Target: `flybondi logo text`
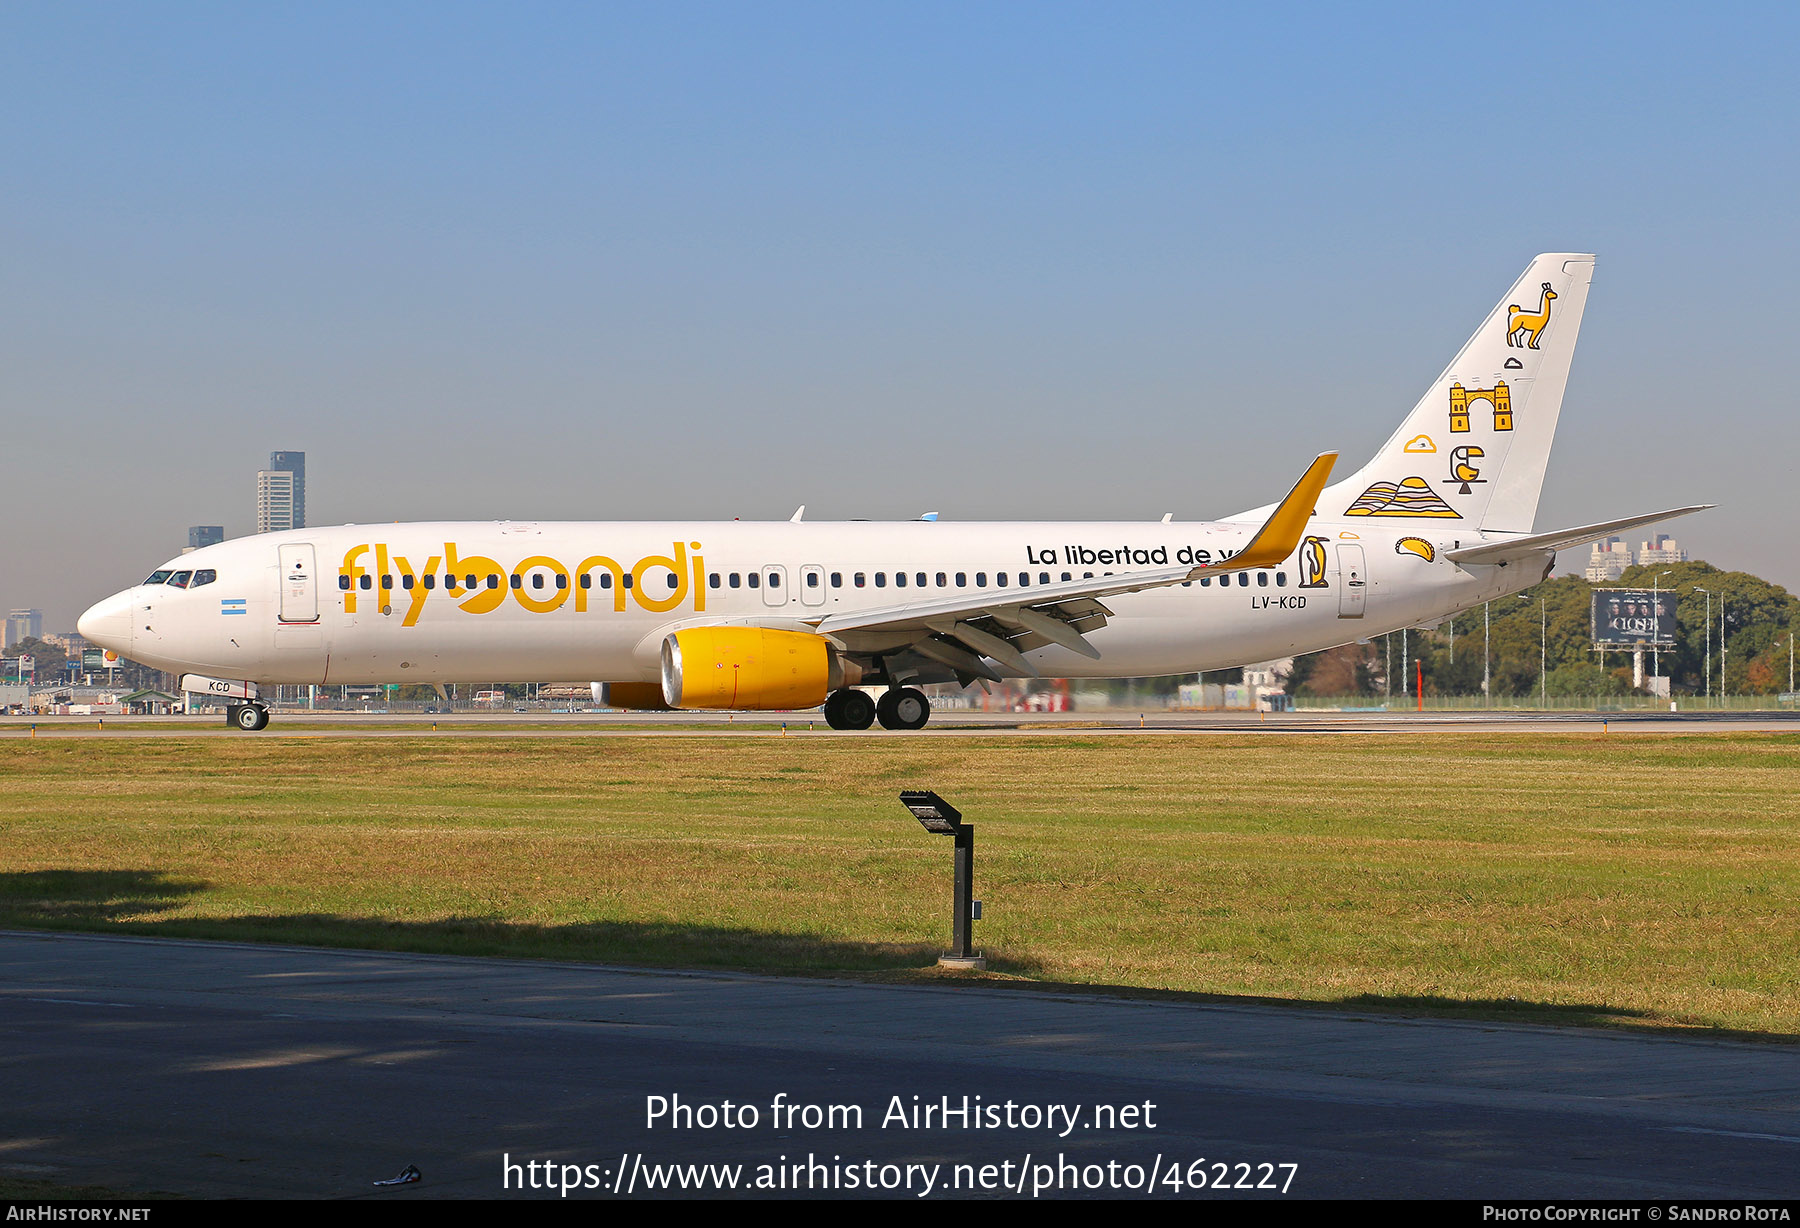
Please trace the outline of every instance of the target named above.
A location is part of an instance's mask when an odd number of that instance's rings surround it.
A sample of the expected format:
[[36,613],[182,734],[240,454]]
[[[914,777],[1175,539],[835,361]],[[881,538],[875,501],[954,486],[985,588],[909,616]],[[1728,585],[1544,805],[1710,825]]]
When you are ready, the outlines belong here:
[[452,601],[469,614],[491,614],[510,598],[530,613],[547,614],[569,605],[578,613],[610,603],[613,612],[625,612],[628,600],[647,611],[662,613],[680,608],[691,598],[695,612],[706,611],[705,566],[700,542],[672,542],[670,555],[645,555],[628,566],[606,555],[589,555],[572,566],[545,554],[523,558],[509,569],[491,557],[462,554],[455,542],[445,542],[441,553],[428,556],[416,568],[412,558],[393,552],[387,543],[362,543],[347,549],[337,575],[346,613],[357,614],[360,603],[369,602],[382,613],[404,612],[402,626],[414,626],[429,600]]

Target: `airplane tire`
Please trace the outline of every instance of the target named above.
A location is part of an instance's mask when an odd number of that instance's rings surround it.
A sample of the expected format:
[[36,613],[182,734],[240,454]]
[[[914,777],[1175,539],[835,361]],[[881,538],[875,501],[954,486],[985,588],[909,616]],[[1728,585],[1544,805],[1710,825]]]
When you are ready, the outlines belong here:
[[843,730],[860,730],[869,728],[875,721],[877,714],[877,705],[862,691],[846,688],[833,693],[824,704],[824,714],[831,728]]
[[264,729],[269,724],[269,714],[267,708],[254,704],[245,704],[232,709],[229,715],[230,722],[240,730],[252,732]]
[[906,687],[886,691],[877,705],[877,715],[884,728],[895,730],[915,730],[921,728],[928,722],[931,710],[928,698],[916,688]]

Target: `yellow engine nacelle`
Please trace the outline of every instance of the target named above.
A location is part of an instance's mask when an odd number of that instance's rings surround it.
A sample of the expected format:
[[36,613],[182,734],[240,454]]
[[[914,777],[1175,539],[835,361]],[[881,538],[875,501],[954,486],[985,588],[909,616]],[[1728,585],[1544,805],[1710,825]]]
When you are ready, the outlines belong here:
[[662,645],[662,699],[672,708],[753,710],[802,709],[821,705],[834,682],[833,652],[826,638],[810,633],[737,626],[691,628],[670,634]]

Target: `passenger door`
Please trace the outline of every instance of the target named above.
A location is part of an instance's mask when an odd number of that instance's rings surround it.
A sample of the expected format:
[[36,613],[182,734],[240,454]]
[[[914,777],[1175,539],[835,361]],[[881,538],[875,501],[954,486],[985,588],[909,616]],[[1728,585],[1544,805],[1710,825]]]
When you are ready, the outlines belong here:
[[314,547],[307,542],[280,546],[278,553],[281,573],[279,621],[283,624],[308,624],[320,622],[315,568]]
[[1337,556],[1339,575],[1340,607],[1338,617],[1343,618],[1360,618],[1364,616],[1367,585],[1366,563],[1363,548],[1359,545],[1339,543],[1337,547]]

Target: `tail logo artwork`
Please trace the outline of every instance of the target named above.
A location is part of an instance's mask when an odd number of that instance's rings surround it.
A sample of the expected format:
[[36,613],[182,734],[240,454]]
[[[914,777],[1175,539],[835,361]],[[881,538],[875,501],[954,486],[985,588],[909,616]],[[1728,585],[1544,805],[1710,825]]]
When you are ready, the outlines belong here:
[[1550,319],[1552,302],[1558,297],[1548,281],[1542,283],[1539,308],[1534,312],[1529,312],[1517,304],[1508,306],[1507,340],[1509,346],[1519,348],[1527,347],[1534,350],[1539,348],[1539,337]]

